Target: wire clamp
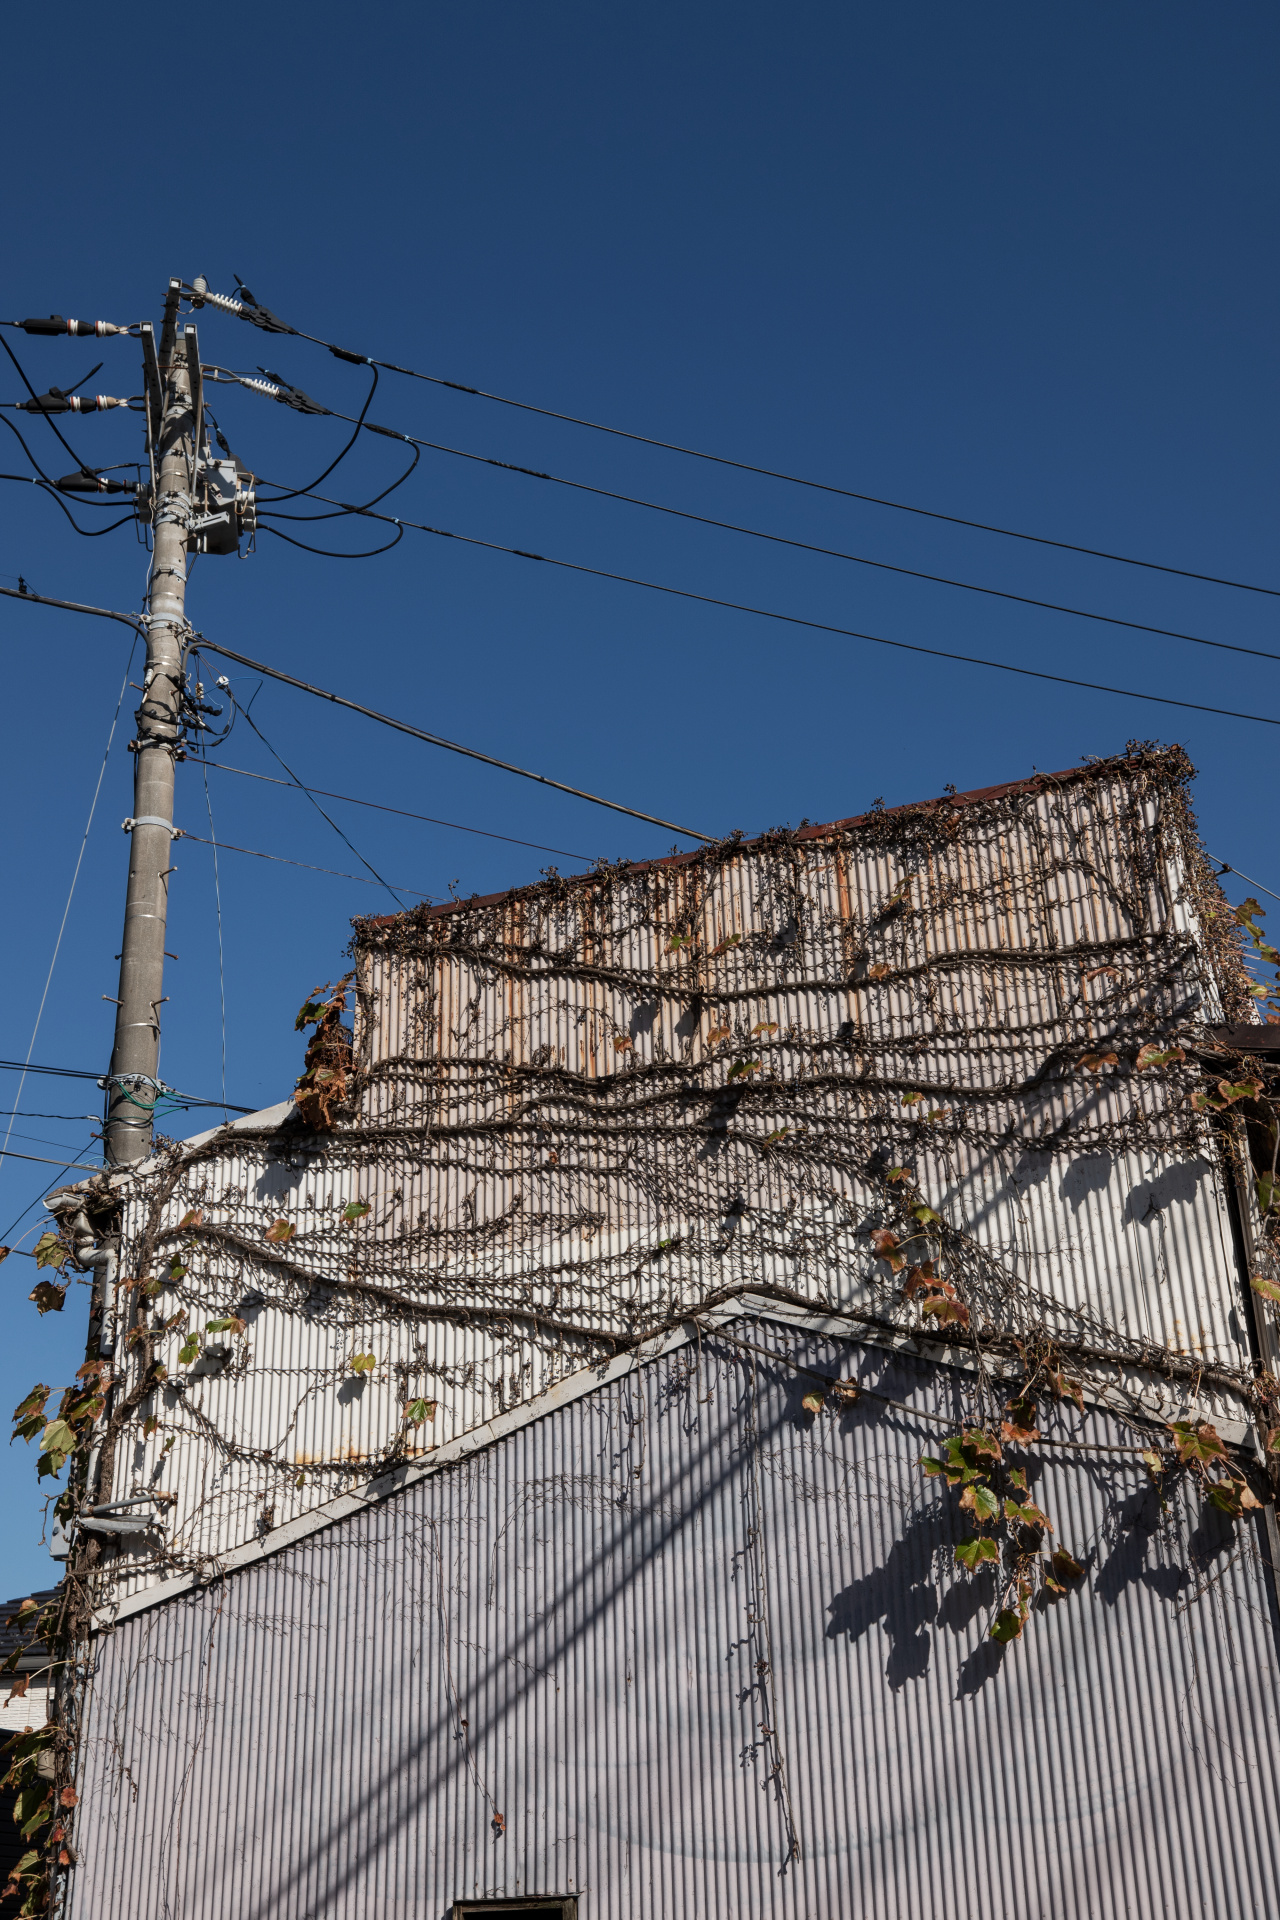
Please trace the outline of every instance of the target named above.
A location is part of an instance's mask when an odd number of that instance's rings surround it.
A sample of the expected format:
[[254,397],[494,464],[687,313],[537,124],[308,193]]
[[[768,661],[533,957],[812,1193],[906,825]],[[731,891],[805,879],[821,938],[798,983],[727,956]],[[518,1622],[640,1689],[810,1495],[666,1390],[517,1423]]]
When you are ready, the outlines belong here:
[[157,816],[140,816],[136,817],[127,817],[121,824],[122,831],[131,832],[137,827],[155,826],[165,829],[172,838],[182,837],[183,830],[175,829],[172,823]]

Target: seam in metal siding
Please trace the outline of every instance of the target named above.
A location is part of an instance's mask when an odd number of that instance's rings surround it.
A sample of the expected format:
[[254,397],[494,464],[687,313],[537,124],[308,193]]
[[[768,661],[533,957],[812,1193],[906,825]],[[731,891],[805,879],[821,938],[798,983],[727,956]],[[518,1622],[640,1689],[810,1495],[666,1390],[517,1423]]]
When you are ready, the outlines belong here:
[[[1088,1566],[1085,1590],[1033,1616],[1022,1643],[1002,1651],[985,1636],[993,1588],[954,1574],[952,1504],[916,1464],[935,1428],[869,1403],[811,1420],[791,1369],[742,1361],[708,1339],[535,1422],[483,1453],[249,1571],[142,1615],[97,1641],[83,1759],[81,1863],[74,1873],[68,1920],[418,1920],[443,1914],[452,1898],[577,1892],[583,1920],[661,1915],[881,1920],[1228,1920],[1280,1911],[1276,1626],[1251,1531],[1177,1502],[1163,1527],[1141,1463],[1041,1452],[1033,1485],[1063,1544]],[[753,1320],[747,1336],[953,1421],[962,1402],[954,1372]],[[1057,1432],[1122,1444],[1128,1434],[1105,1415],[1056,1413]],[[802,1857],[786,1860],[792,1817]]]

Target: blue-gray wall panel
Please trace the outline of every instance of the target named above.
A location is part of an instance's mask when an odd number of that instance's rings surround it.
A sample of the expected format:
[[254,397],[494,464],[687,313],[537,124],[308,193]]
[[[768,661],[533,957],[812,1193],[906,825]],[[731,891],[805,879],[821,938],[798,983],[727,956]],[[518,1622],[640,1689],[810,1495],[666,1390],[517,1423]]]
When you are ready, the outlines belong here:
[[[924,1479],[917,1462],[938,1429],[867,1400],[845,1414],[805,1415],[797,1375],[707,1340],[539,1420],[477,1457],[244,1572],[130,1619],[96,1645],[71,1920],[436,1920],[454,1898],[577,1891],[583,1920],[661,1915],[966,1920],[1277,1914],[1277,1654],[1270,1598],[1253,1529],[1204,1518],[1194,1495],[1162,1521],[1139,1459],[1045,1450],[1036,1494],[1089,1574],[1082,1591],[1034,1616],[1023,1642],[1001,1653],[986,1637],[993,1591],[953,1573],[953,1497]],[[962,1407],[960,1376],[878,1352],[743,1321],[742,1333],[953,1419]],[[1057,1431],[1132,1445],[1132,1431],[1069,1407]]]

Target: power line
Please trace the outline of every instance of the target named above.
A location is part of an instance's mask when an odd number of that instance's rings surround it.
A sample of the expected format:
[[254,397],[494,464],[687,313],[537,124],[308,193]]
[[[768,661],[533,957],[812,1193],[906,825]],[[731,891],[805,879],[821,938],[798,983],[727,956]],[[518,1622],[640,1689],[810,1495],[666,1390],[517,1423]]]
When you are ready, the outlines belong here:
[[[545,564],[591,577],[623,583],[702,604],[740,612],[805,629],[863,641],[929,657],[944,659],[1093,691],[1258,723],[1280,726],[1280,718],[1225,709],[1148,692],[1117,687],[903,641],[756,606],[532,552],[406,520],[397,520],[394,524],[486,550]],[[274,671],[218,645],[211,649],[271,675]],[[300,681],[289,680],[308,691],[323,692]],[[370,712],[350,701],[341,702],[360,712]],[[368,517],[384,521],[392,517],[371,512]],[[339,696],[322,693],[322,697],[335,699]]]
[[[352,352],[324,339],[275,320],[268,330],[282,332],[324,347],[334,356],[349,363],[378,368],[454,391],[633,442],[829,494],[1031,543],[1180,577],[1280,598],[1280,590],[1165,564],[970,519],[842,487],[630,431],[544,407],[373,357]],[[218,295],[211,303],[225,311],[241,313],[243,304]],[[253,319],[253,304],[243,307],[243,317]]]
[[[412,445],[657,513],[793,549],[915,579],[1140,632],[1280,662],[1280,653],[1221,641],[1124,618],[879,560],[683,509],[409,435],[397,435]],[[340,517],[344,512],[367,512],[338,503],[336,513],[323,515],[275,514],[274,500],[260,507],[260,516],[306,522]],[[294,497],[317,497],[311,489],[295,489]],[[388,548],[378,548],[367,554],[329,557],[369,557]],[[334,413],[334,417],[348,422],[353,417]],[[328,552],[307,547],[307,551]]]
[[[399,911],[403,911],[403,904],[392,887],[355,846],[343,830],[320,805],[314,795],[308,794],[311,803],[376,882],[387,890]],[[228,683],[226,690],[233,707],[239,712],[272,756],[302,791],[306,791],[291,768],[266,737],[247,709],[239,706]]]
[[[194,644],[273,678],[371,718],[409,736],[528,779],[536,783],[707,844],[715,844],[715,838],[649,814],[603,798],[430,733],[263,664],[222,645],[211,642],[202,634],[192,635]],[[0,586],[0,595],[112,619],[139,629],[144,625],[138,617]],[[382,520],[390,516],[372,515]]]
[[[366,876],[358,876],[264,852],[233,845],[225,841],[217,842],[181,829],[174,837],[181,838],[216,847],[223,852],[228,851],[331,876],[362,884],[383,886],[391,891],[386,882],[378,878],[371,879]],[[417,894],[418,898],[429,901],[434,897],[403,885],[402,892]],[[403,911],[402,903],[397,900],[397,907]],[[212,1102],[214,1106],[223,1102]]]
[[226,1075],[226,1003],[224,945],[217,841],[207,777],[207,761],[202,757],[203,783],[210,830],[210,841],[213,851],[213,870],[218,941],[220,998],[221,1066],[221,1090],[225,1113]]
[[[77,1069],[64,1069],[13,1060],[0,1060],[0,1071],[15,1071],[20,1073],[94,1082],[100,1085],[105,1076],[93,1070]],[[180,1093],[173,1089],[161,1087],[159,1096],[189,1107],[221,1108],[224,1104],[221,1100],[212,1100]],[[242,1114],[258,1113],[259,1108],[229,1105],[229,1110]]]
[[1223,861],[1210,853],[1208,857],[1216,862],[1223,872],[1229,872],[1244,880],[1247,885],[1254,887],[1276,900],[1280,900],[1280,895],[1257,881],[1252,879],[1230,864]]
[[553,854],[589,865],[594,863],[596,856],[587,856],[443,819],[372,801],[312,787],[236,767],[213,759],[204,763],[207,769],[227,771],[237,775],[276,785],[288,789],[295,787],[304,793],[317,795],[411,819],[497,840],[508,844]]
[[[28,1061],[34,1048],[78,880],[106,769],[137,646],[137,636],[135,632],[95,786],[64,909],[28,1047]],[[12,1116],[0,1150],[0,1163],[5,1158],[12,1129]],[[20,1100],[24,1080],[20,1080],[17,1096]]]

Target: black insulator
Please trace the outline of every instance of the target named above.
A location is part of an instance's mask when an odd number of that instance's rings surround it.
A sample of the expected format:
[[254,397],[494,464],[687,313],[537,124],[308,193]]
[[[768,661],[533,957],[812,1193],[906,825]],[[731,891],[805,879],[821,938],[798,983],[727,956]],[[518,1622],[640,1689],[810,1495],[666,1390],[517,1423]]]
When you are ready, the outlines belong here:
[[59,314],[46,317],[30,317],[17,324],[30,335],[48,335],[82,337],[102,337],[114,335],[124,332],[125,328],[103,321],[87,321],[65,318]]
[[65,493],[109,493],[136,492],[135,483],[115,480],[89,469],[82,469],[77,472],[61,477],[56,483],[57,489]]

